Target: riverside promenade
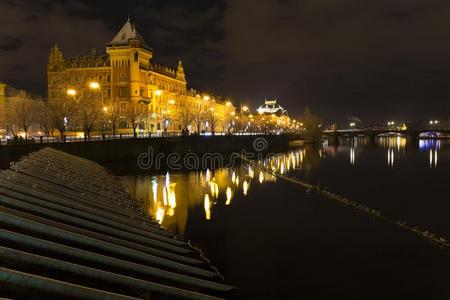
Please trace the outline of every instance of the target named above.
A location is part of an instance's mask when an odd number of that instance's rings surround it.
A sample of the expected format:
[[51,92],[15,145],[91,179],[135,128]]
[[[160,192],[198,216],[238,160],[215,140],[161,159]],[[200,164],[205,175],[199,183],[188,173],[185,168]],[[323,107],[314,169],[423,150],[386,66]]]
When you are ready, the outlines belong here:
[[50,148],[46,148],[31,154],[12,164],[9,170],[0,172],[0,261],[0,297],[13,298],[78,299],[224,299],[234,288],[224,284],[222,276],[197,249],[168,231],[160,227],[124,189],[120,183],[106,169],[91,161]]

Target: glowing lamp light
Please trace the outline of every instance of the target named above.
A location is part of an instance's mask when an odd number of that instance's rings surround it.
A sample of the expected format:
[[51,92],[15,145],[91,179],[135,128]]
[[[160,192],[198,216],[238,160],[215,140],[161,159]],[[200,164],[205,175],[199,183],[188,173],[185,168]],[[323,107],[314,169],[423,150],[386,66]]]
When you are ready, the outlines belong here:
[[107,107],[103,107],[103,111],[106,112],[108,111],[108,108]]
[[226,103],[226,107],[227,106],[231,107],[232,105],[233,104],[229,101],[227,101]]
[[99,83],[97,82],[91,82],[89,85],[90,88],[93,89],[99,89],[100,87]]
[[155,93],[156,96],[161,96],[162,95],[162,91],[160,90],[156,90]]
[[242,109],[243,111],[247,111],[250,109],[246,106],[243,106]]
[[76,96],[77,93],[75,89],[68,89],[66,93],[68,94],[66,95],[72,96]]
[[209,101],[210,100],[210,96],[206,95],[202,98],[206,101]]
[[171,99],[167,102],[172,105],[175,104],[175,100]]

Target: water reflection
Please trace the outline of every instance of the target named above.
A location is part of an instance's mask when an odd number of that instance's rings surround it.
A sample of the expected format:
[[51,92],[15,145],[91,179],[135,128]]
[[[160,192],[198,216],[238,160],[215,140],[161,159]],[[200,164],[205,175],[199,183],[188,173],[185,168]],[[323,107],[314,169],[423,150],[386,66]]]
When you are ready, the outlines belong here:
[[198,207],[203,207],[205,220],[211,220],[214,216],[214,207],[218,205],[231,206],[236,201],[248,195],[253,181],[259,184],[276,181],[275,177],[265,172],[258,170],[258,177],[255,179],[255,170],[252,168],[237,167],[232,169],[225,169],[172,173],[168,173],[164,175],[133,176],[123,177],[122,179],[129,191],[136,199],[141,200],[149,214],[153,215],[158,222],[167,228],[172,229],[183,235],[185,229],[188,216],[190,209]]
[[[276,181],[274,176],[259,169],[236,167],[237,168],[173,173],[162,175],[132,176],[122,178],[129,191],[138,199],[142,200],[148,213],[154,216],[157,221],[166,227],[183,234],[186,228],[188,215],[194,210],[200,209],[205,220],[214,219],[215,206],[230,207],[242,200],[250,194],[252,185],[258,185]],[[299,148],[282,154],[269,157],[260,162],[267,169],[283,174],[295,171],[306,181],[314,184],[317,177],[321,162],[337,160],[341,155],[345,154],[345,163],[354,166],[368,160],[372,163],[377,163],[376,158],[381,163],[386,160],[389,167],[400,167],[399,160],[406,154],[407,138],[399,137],[381,137],[376,140],[376,145],[369,144],[365,138],[357,138],[351,139],[337,147],[324,144],[322,148],[310,147]],[[418,148],[427,155],[421,156],[421,160],[426,162],[432,168],[438,168],[438,155],[444,142],[421,140],[418,144]],[[368,155],[368,151],[376,151],[376,156]],[[339,169],[332,169],[338,175]],[[439,164],[443,164],[442,157]],[[418,150],[416,145],[414,151]]]
[[441,147],[441,140],[420,140],[419,143],[419,149],[422,151],[428,151],[429,155],[429,164],[430,168],[434,168],[437,167],[438,161],[438,157],[439,151]]

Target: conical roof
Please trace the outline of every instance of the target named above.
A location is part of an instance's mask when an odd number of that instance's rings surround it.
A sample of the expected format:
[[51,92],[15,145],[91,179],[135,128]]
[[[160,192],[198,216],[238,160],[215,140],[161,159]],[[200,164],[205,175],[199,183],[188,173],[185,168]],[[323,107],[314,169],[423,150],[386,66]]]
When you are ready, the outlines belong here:
[[140,42],[141,46],[145,48],[149,48],[145,43],[142,37],[137,31],[135,25],[135,23],[134,25],[128,17],[127,21],[122,27],[119,31],[114,37],[108,44],[108,46],[124,46],[129,45],[130,40],[137,40]]

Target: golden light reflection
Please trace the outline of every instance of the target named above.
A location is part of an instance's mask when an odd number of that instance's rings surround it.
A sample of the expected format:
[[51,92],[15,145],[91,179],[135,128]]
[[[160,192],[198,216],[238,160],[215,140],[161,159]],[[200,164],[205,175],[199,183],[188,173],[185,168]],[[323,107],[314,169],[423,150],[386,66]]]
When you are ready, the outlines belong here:
[[213,181],[212,181],[208,183],[210,183],[210,185],[211,195],[215,197],[216,198],[220,197],[219,196],[219,188],[217,183]]
[[243,184],[243,191],[244,195],[247,195],[248,190],[249,186],[247,181],[244,181]]
[[[247,197],[251,192],[249,187],[253,184],[265,184],[277,181],[276,177],[252,166],[239,166],[231,169],[219,169],[202,171],[182,172],[173,172],[162,175],[132,176],[122,178],[132,195],[137,199],[142,199],[146,210],[161,225],[183,235],[186,227],[187,221],[193,210],[200,209],[205,212],[205,217],[208,221],[213,218],[215,206],[221,203],[228,207],[238,194]],[[284,156],[276,156],[261,162],[279,172],[281,167],[286,172],[300,166],[305,153],[301,150],[288,153]]]
[[225,205],[229,205],[231,202],[232,196],[232,192],[231,187],[227,187],[226,194],[226,201]]
[[205,216],[207,220],[210,220],[211,216],[211,204],[209,196],[209,194],[205,194],[204,198],[204,202]]
[[248,173],[250,178],[252,178],[253,180],[254,176],[254,171],[250,165],[249,168],[249,173]]

